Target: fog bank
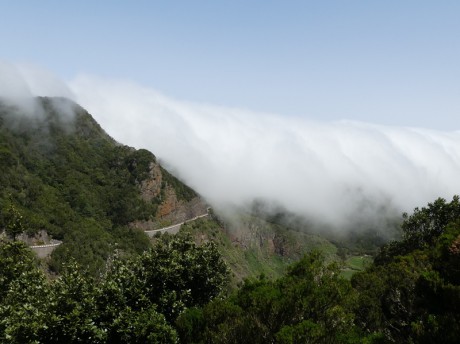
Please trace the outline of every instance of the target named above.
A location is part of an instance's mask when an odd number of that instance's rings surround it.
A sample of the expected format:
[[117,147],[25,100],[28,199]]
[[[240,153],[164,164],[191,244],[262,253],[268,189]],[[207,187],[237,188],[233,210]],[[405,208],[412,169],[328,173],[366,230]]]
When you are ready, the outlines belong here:
[[181,178],[214,204],[224,206],[228,204],[246,204],[257,198],[275,202],[300,215],[318,219],[334,226],[344,226],[349,222],[397,212],[409,211],[441,196],[449,199],[460,191],[460,133],[435,131],[429,129],[381,126],[348,121],[330,122],[311,121],[307,119],[185,102],[170,98],[150,89],[128,82],[101,79],[89,76],[82,76],[70,82],[69,86],[76,98],[117,141],[137,147],[149,149]]
[[[72,100],[75,98],[69,87],[61,80],[45,69],[36,66],[25,64],[15,64],[0,60],[0,100],[19,109],[22,114],[33,116],[40,116],[44,113],[40,103],[35,97],[39,96],[44,97],[55,97],[66,98]],[[70,103],[62,99],[53,99],[50,105],[54,107],[57,111],[64,113],[68,119],[73,117],[74,111]]]
[[[284,207],[292,212],[338,228],[369,220],[374,221],[424,205],[438,197],[450,198],[460,192],[460,131],[446,132],[417,128],[383,126],[349,121],[322,122],[273,114],[180,101],[166,96],[154,90],[129,82],[103,79],[91,76],[81,76],[69,82],[63,82],[47,71],[33,66],[11,64],[0,61],[0,98],[14,100],[17,105],[39,114],[32,96],[57,96],[73,99],[88,110],[108,133],[121,143],[150,150],[173,172],[217,207],[246,206],[256,199]],[[61,112],[73,112],[72,107],[66,101],[54,101],[53,106]]]

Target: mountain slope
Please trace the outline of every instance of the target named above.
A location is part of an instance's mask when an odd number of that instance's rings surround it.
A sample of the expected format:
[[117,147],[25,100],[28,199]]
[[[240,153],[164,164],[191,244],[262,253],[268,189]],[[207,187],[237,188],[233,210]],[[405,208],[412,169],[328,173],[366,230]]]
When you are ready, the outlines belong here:
[[[114,250],[129,254],[143,252],[151,244],[143,231],[180,223],[207,212],[206,205],[193,190],[173,176],[160,165],[153,154],[146,150],[139,150],[119,144],[111,138],[83,108],[68,100],[60,98],[36,98],[34,102],[33,111],[24,111],[19,108],[0,101],[0,164],[2,171],[0,178],[0,231],[12,223],[19,222],[19,231],[26,231],[20,238],[31,244],[49,243],[50,238],[62,240],[63,244],[54,250],[49,263],[53,270],[60,272],[63,264],[74,258],[92,274],[98,274]],[[198,221],[193,227],[198,239],[203,237],[220,242],[220,249],[235,274],[235,281],[262,273],[272,277],[280,276],[288,264],[301,258],[303,254],[313,249],[321,250],[329,259],[338,260],[336,244],[309,229],[305,224],[286,212],[278,211],[275,215],[263,212],[260,203],[257,209],[236,209],[235,221],[215,225],[208,221]],[[210,234],[217,231],[217,236]]]
[[183,221],[189,217],[203,213],[206,207],[195,192],[161,167],[153,154],[145,150],[138,150],[119,144],[110,137],[83,108],[64,98],[35,98],[32,111],[25,111],[4,101],[0,101],[0,164],[2,171],[0,178],[0,228],[6,228],[15,213],[20,214],[23,228],[30,238],[45,232],[53,238],[63,240],[64,244],[54,252],[52,266],[57,269],[72,255],[94,273],[98,270],[115,247],[127,252],[141,251],[150,244],[140,229],[154,228]]

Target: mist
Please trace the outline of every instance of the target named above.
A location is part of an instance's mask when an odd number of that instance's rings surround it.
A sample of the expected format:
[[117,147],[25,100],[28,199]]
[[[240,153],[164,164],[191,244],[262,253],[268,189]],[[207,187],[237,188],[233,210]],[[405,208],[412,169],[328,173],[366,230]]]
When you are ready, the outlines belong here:
[[[425,128],[385,126],[349,121],[324,122],[275,114],[182,101],[164,95],[157,91],[132,82],[99,78],[92,76],[80,76],[69,82],[62,81],[46,70],[31,66],[0,62],[0,97],[14,101],[16,105],[29,110],[36,115],[40,113],[33,96],[58,96],[72,99],[87,109],[108,133],[121,143],[152,151],[167,168],[202,195],[211,205],[218,209],[249,208],[253,202],[263,200],[269,207],[282,208],[301,216],[335,228],[349,228],[360,222],[376,222],[408,212],[439,197],[449,199],[460,191],[460,131],[438,131]],[[57,99],[52,104],[60,113],[73,113],[72,103]]]
[[51,72],[45,69],[29,64],[15,64],[0,60],[0,100],[10,106],[16,107],[20,114],[32,117],[41,117],[44,113],[41,102],[35,97],[58,97],[51,100],[50,105],[58,112],[64,114],[64,119],[69,120],[73,119],[74,111],[72,104],[64,99],[74,100],[75,98],[72,92],[68,86]]
[[166,96],[154,90],[126,81],[107,80],[90,76],[80,76],[68,84],[78,103],[88,110],[109,134],[122,143],[151,150],[174,173],[197,191],[215,207],[245,206],[257,199],[276,204],[294,213],[336,228],[346,228],[358,221],[373,221],[407,211],[440,197],[449,199],[460,192],[460,133],[417,128],[384,126],[348,121],[323,122],[274,114],[181,101]]

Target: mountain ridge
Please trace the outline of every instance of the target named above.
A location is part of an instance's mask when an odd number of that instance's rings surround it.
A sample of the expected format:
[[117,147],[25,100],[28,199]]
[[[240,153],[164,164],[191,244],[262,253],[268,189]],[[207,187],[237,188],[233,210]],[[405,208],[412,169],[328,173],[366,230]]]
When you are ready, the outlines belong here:
[[[144,149],[136,149],[120,144],[107,134],[88,112],[76,103],[64,98],[39,97],[34,99],[32,111],[28,112],[22,108],[0,100],[0,161],[3,171],[0,181],[0,229],[5,229],[15,212],[21,215],[23,229],[31,239],[43,231],[51,237],[65,242],[52,255],[53,266],[56,270],[71,256],[81,257],[82,262],[93,266],[92,270],[98,270],[114,247],[130,252],[138,252],[148,247],[148,239],[141,231],[181,222],[189,218],[203,214],[207,207],[198,194],[171,174],[158,163],[154,154]],[[90,263],[96,255],[97,264]],[[77,242],[83,243],[83,247],[78,247]]]

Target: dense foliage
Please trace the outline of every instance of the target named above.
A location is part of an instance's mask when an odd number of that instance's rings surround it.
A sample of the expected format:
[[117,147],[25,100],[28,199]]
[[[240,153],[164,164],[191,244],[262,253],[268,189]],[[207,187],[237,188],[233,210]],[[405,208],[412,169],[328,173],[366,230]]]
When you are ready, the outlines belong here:
[[141,199],[139,183],[148,177],[151,165],[156,163],[155,155],[145,150],[138,150],[118,144],[106,134],[87,112],[77,105],[65,99],[47,98],[36,98],[34,113],[26,113],[20,109],[0,101],[0,164],[2,171],[0,175],[0,232],[3,228],[12,237],[24,231],[31,235],[43,231],[64,242],[53,254],[51,265],[54,270],[60,271],[63,264],[73,257],[82,265],[89,266],[89,272],[96,276],[115,247],[128,253],[140,253],[149,247],[148,239],[140,232],[129,228],[128,224],[134,220],[154,219],[157,209],[163,199],[167,185],[177,191],[178,198],[189,200],[197,195],[193,191],[164,170],[160,194],[148,202]]
[[352,304],[354,293],[348,281],[339,277],[339,269],[335,264],[325,265],[319,253],[311,253],[292,266],[284,277],[274,281],[268,279],[263,276],[255,280],[246,280],[235,294],[225,300],[216,300],[199,309],[189,309],[178,319],[177,325],[183,343],[298,343],[321,342],[329,343],[344,342],[353,342],[361,333],[355,325]]
[[172,324],[176,317],[188,307],[202,306],[220,294],[228,278],[228,269],[212,242],[197,246],[189,235],[183,234],[174,237],[164,236],[157,239],[153,247],[141,255],[124,260],[116,255],[110,258],[107,271],[101,279],[95,279],[83,273],[79,266],[74,263],[68,264],[56,280],[49,281],[38,267],[31,252],[21,242],[3,242],[0,246],[0,342],[19,343],[171,343],[177,342],[177,334]]
[[392,242],[383,247],[374,264],[366,271],[353,276],[352,283],[359,296],[356,313],[359,324],[368,331],[382,333],[388,342],[421,343],[456,343],[460,337],[460,203],[457,195],[449,202],[441,198],[421,209],[416,209],[411,216],[406,215],[403,225],[404,239],[398,242]]
[[340,277],[340,271],[335,264],[326,264],[319,254],[311,253],[292,266],[284,277],[274,281],[261,277],[255,280],[246,280],[234,294],[223,300],[214,300],[204,307],[189,309],[178,318],[176,324],[182,343],[457,343],[460,336],[460,204],[457,195],[450,203],[441,198],[421,209],[416,208],[412,215],[405,214],[402,226],[403,240],[390,243],[382,248],[374,263],[363,272],[355,274],[350,282]]
[[351,282],[341,277],[339,265],[325,262],[320,253],[312,252],[291,266],[283,277],[273,280],[262,275],[258,278],[245,280],[239,287],[228,295],[222,294],[229,279],[228,269],[214,243],[207,240],[198,245],[190,234],[184,231],[174,236],[166,235],[156,238],[153,248],[138,256],[125,259],[116,254],[110,257],[105,274],[96,279],[83,273],[75,263],[68,264],[59,277],[50,281],[39,268],[32,254],[23,244],[13,241],[3,242],[0,248],[0,341],[12,343],[42,342],[97,343],[246,343],[456,343],[460,337],[460,231],[459,202],[456,196],[450,203],[440,198],[426,208],[416,209],[403,223],[404,240],[384,246],[375,262],[364,271],[353,276]]

